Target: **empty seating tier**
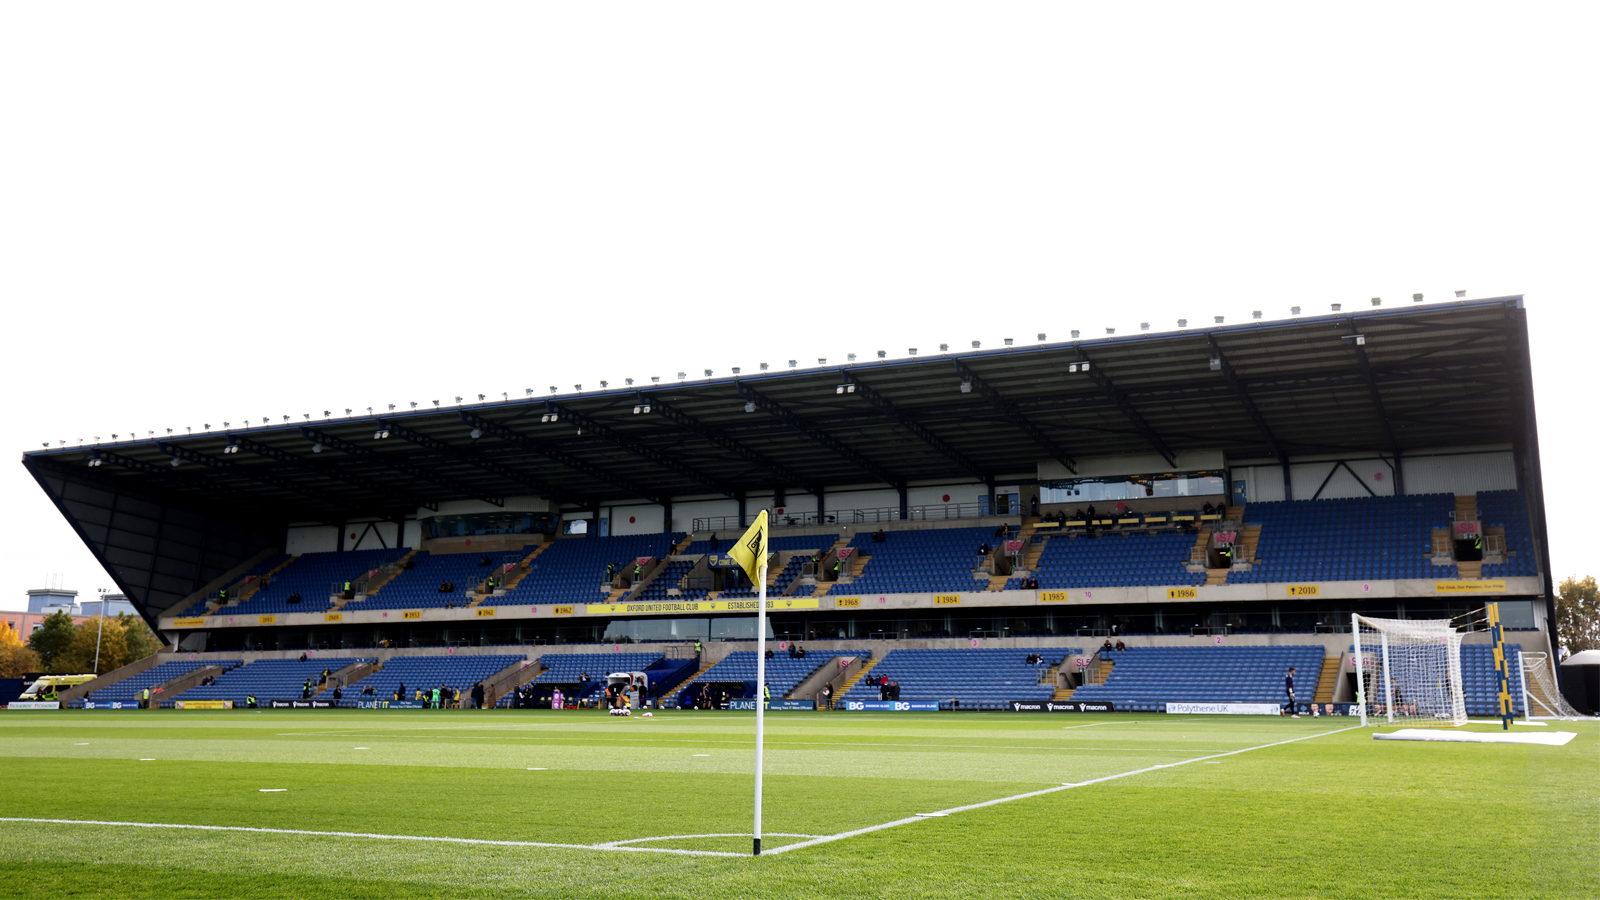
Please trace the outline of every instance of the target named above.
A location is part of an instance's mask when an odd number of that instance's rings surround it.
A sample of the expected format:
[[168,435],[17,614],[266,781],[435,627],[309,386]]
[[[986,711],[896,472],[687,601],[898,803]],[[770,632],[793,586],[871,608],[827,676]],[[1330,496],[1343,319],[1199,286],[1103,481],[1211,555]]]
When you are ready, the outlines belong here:
[[301,698],[304,681],[312,679],[314,690],[318,678],[325,669],[335,672],[364,659],[340,657],[319,657],[302,661],[291,659],[266,659],[253,662],[226,672],[213,685],[193,687],[171,699],[181,700],[231,700],[240,705],[252,694],[262,703],[275,699]]
[[1477,493],[1478,518],[1485,528],[1503,528],[1505,536],[1506,563],[1486,563],[1481,570],[1484,578],[1500,578],[1518,576],[1537,576],[1539,572],[1528,516],[1526,499],[1522,491],[1495,491]]
[[674,533],[654,533],[650,534],[604,537],[571,537],[558,540],[535,557],[526,576],[504,595],[485,599],[480,605],[544,605],[600,602],[606,597],[605,568],[608,563],[631,567],[640,557],[660,557],[669,553],[683,535]]
[[[1054,685],[1040,682],[1049,666],[1058,665],[1068,655],[1082,652],[1080,648],[1049,648],[977,649],[899,649],[891,651],[869,671],[866,676],[841,697],[845,700],[878,700],[881,693],[877,681],[884,678],[900,683],[900,700],[958,700],[965,706],[1000,708],[1012,700],[1042,700],[1054,696]],[[1040,654],[1043,663],[1030,664],[1025,659],[1031,654]]]
[[[297,557],[276,574],[269,585],[260,589],[245,602],[224,609],[228,614],[274,614],[300,612],[319,612],[330,608],[329,599],[335,588],[347,581],[354,582],[405,555],[409,551],[399,548],[318,553],[309,553]],[[288,601],[296,594],[301,599],[296,604]]]
[[[619,653],[546,654],[538,660],[545,670],[534,680],[536,684],[585,685],[573,690],[566,690],[567,696],[573,699],[580,699],[600,691],[605,685],[607,675],[617,672],[642,672],[663,657],[659,652],[629,652]],[[579,680],[585,673],[590,680],[583,684]]]
[[115,683],[96,690],[84,698],[98,702],[137,700],[144,689],[154,687],[199,669],[214,666],[230,669],[240,665],[240,659],[223,660],[189,660],[165,662]]
[[1431,494],[1324,500],[1250,503],[1246,508],[1245,521],[1262,525],[1256,560],[1250,571],[1231,571],[1227,578],[1229,584],[1257,583],[1457,578],[1455,566],[1434,566],[1431,562],[1433,529],[1448,528],[1454,508],[1454,494]]
[[462,691],[464,706],[473,685],[490,677],[512,665],[527,660],[523,655],[452,655],[448,656],[416,656],[394,657],[385,662],[382,669],[343,689],[344,700],[359,699],[370,687],[374,698],[390,700],[403,685],[405,695],[400,699],[411,699],[416,690],[437,687],[458,688]]
[[[526,546],[518,550],[482,553],[430,554],[425,551],[412,556],[412,568],[400,572],[374,594],[344,608],[354,611],[363,609],[430,608],[458,607],[471,602],[473,598],[467,595],[489,575],[499,573],[503,579],[505,566],[519,561],[530,552],[530,547]],[[454,587],[448,591],[439,590],[447,582]]]
[[[766,660],[766,677],[773,699],[783,698],[821,666],[832,662],[836,655],[829,653],[808,654],[805,658],[793,658],[784,653],[775,653],[773,658]],[[736,651],[729,654],[685,687],[696,691],[699,684],[743,682],[759,697],[756,683],[758,658],[756,651]]]
[[1303,702],[1309,702],[1314,693],[1325,653],[1321,645],[1244,647],[1152,647],[1100,653],[1115,664],[1106,682],[1079,688],[1073,695],[1074,700],[1113,702],[1118,710],[1159,710],[1164,702],[1285,703],[1284,679],[1289,667],[1297,667],[1297,694]]
[[976,580],[973,573],[983,558],[979,551],[984,543],[994,544],[1001,539],[990,526],[944,529],[888,531],[881,542],[873,542],[873,533],[861,532],[849,544],[861,557],[870,557],[847,590],[852,593],[915,593],[949,591],[973,591],[985,589],[988,582]]
[[[1108,533],[1095,538],[1056,536],[1051,538],[1038,559],[1035,575],[1041,589],[1135,586],[1180,586],[1204,584],[1205,572],[1191,573],[1187,569],[1196,538],[1182,533],[1124,534]],[[1020,586],[1018,578],[1007,582],[1007,588]]]

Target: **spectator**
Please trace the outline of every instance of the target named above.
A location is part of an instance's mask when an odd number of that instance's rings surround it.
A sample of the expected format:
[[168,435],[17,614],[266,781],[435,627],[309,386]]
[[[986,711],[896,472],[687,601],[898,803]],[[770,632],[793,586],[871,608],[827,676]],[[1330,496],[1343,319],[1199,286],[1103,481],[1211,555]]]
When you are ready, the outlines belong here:
[[364,696],[375,696],[375,689],[373,685],[368,685],[362,690],[361,695]]
[[824,708],[829,710],[833,709],[833,702],[834,688],[830,681],[829,683],[825,683],[822,693],[823,694]]
[[[770,660],[774,658],[775,654],[773,650],[770,647],[765,650],[765,658]],[[793,654],[791,649],[790,654],[791,658]]]
[[979,556],[985,556],[989,554],[992,549],[989,543],[985,542],[980,545],[977,552]]
[[481,681],[474,684],[471,693],[472,708],[477,709],[483,708],[483,703],[485,696],[484,687]]
[[1109,638],[1106,639],[1101,648],[1102,652],[1110,652],[1115,649]]
[[1215,512],[1215,508],[1211,502],[1207,501],[1202,508],[1202,514],[1212,514]]
[[493,563],[488,555],[481,555],[477,563],[480,566],[488,566]]
[[453,584],[447,580],[442,580],[437,591],[440,593],[447,593],[453,591]]
[[1119,652],[1126,650],[1123,640],[1118,639],[1115,645],[1115,650]]
[[872,537],[872,541],[876,543],[882,543],[886,542],[886,534],[884,530],[880,528]]
[[336,685],[333,691],[333,699],[336,701],[342,700],[342,688]]

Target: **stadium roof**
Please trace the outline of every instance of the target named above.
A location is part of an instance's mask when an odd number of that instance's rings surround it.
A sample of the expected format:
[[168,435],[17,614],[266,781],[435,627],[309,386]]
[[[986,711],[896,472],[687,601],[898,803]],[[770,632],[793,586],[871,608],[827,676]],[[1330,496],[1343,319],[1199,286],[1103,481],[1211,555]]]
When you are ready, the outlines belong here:
[[1520,297],[1506,297],[979,351],[957,352],[655,385],[294,422],[28,452],[23,461],[36,476],[65,468],[151,496],[278,521],[338,521],[361,515],[392,517],[451,500],[476,499],[499,505],[509,496],[543,495],[573,507],[621,501],[811,491],[822,486],[1031,479],[1040,460],[1055,460],[1072,472],[1085,457],[1155,452],[1177,470],[1179,450],[1222,450],[1232,459],[1410,451],[1520,441],[1527,426],[1526,326]]

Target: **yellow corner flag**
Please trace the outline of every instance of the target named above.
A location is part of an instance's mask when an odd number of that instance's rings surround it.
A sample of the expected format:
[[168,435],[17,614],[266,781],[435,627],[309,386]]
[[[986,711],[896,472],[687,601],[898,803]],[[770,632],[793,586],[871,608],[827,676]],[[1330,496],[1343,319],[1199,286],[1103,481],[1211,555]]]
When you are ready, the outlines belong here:
[[758,586],[762,584],[760,569],[765,566],[768,555],[768,513],[764,510],[758,513],[756,520],[742,536],[729,547],[728,556],[741,565],[753,584]]

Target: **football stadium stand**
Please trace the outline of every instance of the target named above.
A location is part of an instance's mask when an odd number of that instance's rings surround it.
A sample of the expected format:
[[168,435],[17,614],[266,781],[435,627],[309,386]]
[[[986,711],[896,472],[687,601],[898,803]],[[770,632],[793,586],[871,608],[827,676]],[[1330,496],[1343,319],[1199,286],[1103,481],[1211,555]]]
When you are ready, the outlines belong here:
[[669,552],[685,536],[680,533],[656,533],[637,535],[561,539],[556,541],[533,559],[529,573],[503,595],[484,599],[480,605],[536,605],[599,602],[605,595],[601,590],[606,564],[631,565],[638,557],[658,557]]
[[229,670],[240,665],[240,659],[208,659],[204,660],[177,660],[161,663],[123,680],[96,690],[84,698],[100,702],[136,700],[145,688],[152,688],[199,669],[217,665]]
[[[547,654],[538,659],[544,669],[533,683],[540,685],[562,685],[565,695],[571,699],[583,699],[601,691],[606,683],[606,676],[615,672],[643,672],[663,658],[660,652],[628,652],[620,653]],[[585,683],[579,681],[581,674],[587,674],[590,680]]]
[[[319,612],[330,607],[330,598],[336,587],[344,582],[358,580],[377,568],[396,561],[410,551],[402,548],[309,553],[297,557],[274,575],[269,585],[260,589],[245,601],[222,609],[229,614],[272,614],[296,612]],[[290,603],[288,599],[297,594],[301,597],[299,603]]]
[[1226,581],[1231,584],[1294,582],[1456,578],[1456,566],[1434,566],[1431,560],[1433,530],[1449,527],[1455,504],[1453,494],[1415,495],[1252,503],[1245,508],[1244,522],[1262,525],[1256,559],[1249,571],[1230,571]]
[[[1085,537],[1051,536],[1039,557],[1034,575],[1041,589],[1136,586],[1181,586],[1204,584],[1206,572],[1188,572],[1187,567],[1195,541],[1194,535],[1178,533],[1109,533],[1093,539]],[[1008,589],[1020,587],[1021,578],[1015,578],[1007,581]]]
[[[250,583],[252,579],[258,578],[271,572],[279,566],[293,558],[287,554],[272,554],[253,566],[243,575],[229,586],[228,590],[236,596],[239,588]],[[197,601],[178,615],[185,616],[198,616],[204,614],[209,604],[218,599],[218,594],[213,594]]]
[[[736,651],[729,654],[679,690],[680,706],[688,707],[689,703],[687,697],[698,691],[701,684],[743,683],[745,687],[741,696],[750,697],[758,696],[756,680],[758,659],[755,651]],[[773,700],[784,698],[822,665],[832,663],[839,653],[811,653],[803,658],[793,658],[784,653],[775,653],[774,657],[766,661],[766,676]]]
[[[412,568],[400,571],[395,577],[364,599],[347,604],[343,609],[354,611],[362,609],[429,608],[458,607],[472,602],[473,597],[465,596],[492,574],[503,571],[505,565],[517,562],[528,554],[530,548],[524,547],[519,550],[484,553],[429,554],[425,550],[412,557]],[[454,590],[441,593],[440,588],[445,581],[454,584]]]
[[[959,700],[962,707],[1001,709],[1011,700],[1050,699],[1055,693],[1055,685],[1041,682],[1046,672],[1069,655],[1083,652],[1078,648],[1055,647],[1051,648],[961,649],[896,649],[889,652],[859,681],[841,696],[842,700],[879,700],[880,696],[876,680],[885,677],[900,684],[900,700]],[[1040,664],[1026,663],[1026,657],[1034,652],[1044,658]]]
[[1528,515],[1526,498],[1522,491],[1479,492],[1476,496],[1479,519],[1486,530],[1503,529],[1507,554],[1505,563],[1486,563],[1481,570],[1484,578],[1500,578],[1518,576],[1534,576],[1539,574]]
[[849,544],[861,558],[858,572],[848,590],[861,593],[906,593],[981,590],[987,582],[975,579],[974,572],[982,558],[978,551],[981,545],[999,540],[993,527],[967,527],[923,530],[886,531],[883,542],[874,542],[872,533],[863,531],[856,534]]
[[336,671],[366,659],[358,658],[320,656],[304,661],[289,659],[266,659],[258,660],[226,672],[212,685],[194,687],[162,703],[165,705],[173,700],[231,700],[241,705],[251,693],[262,703],[275,699],[301,698],[304,681],[311,678],[315,689],[315,681],[325,669]]
[[1305,702],[1310,702],[1325,654],[1321,645],[1205,647],[1142,647],[1101,653],[1101,657],[1113,664],[1109,677],[1102,683],[1080,687],[1071,695],[1074,701],[1109,701],[1120,711],[1161,711],[1165,702],[1284,703],[1284,677],[1290,665],[1297,668],[1297,692]]
[[[363,697],[368,687],[373,689],[373,698],[392,699],[397,688],[403,686],[407,695],[400,699],[410,699],[415,690],[442,686],[462,689],[464,705],[474,684],[526,659],[524,655],[447,655],[443,656],[397,656],[386,661],[381,669],[343,688],[343,699],[347,702]],[[329,697],[332,690],[326,690],[318,696]]]

